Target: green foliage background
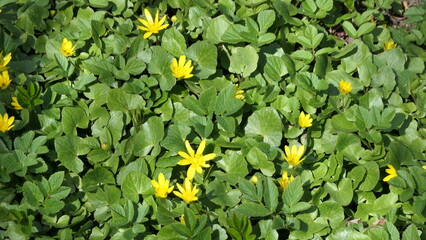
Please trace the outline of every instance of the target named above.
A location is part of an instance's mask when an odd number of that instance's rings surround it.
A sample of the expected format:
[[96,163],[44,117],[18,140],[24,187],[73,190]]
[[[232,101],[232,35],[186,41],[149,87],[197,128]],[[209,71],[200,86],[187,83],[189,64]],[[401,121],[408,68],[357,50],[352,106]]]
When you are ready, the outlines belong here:
[[[0,52],[13,54],[8,70],[13,80],[8,89],[0,91],[0,111],[16,117],[14,129],[0,136],[0,239],[315,239],[397,239],[412,240],[425,238],[426,170],[425,112],[426,108],[425,77],[426,1],[366,0],[292,0],[173,0],[151,1],[121,0],[2,0],[0,4]],[[175,184],[183,182],[186,168],[177,164],[186,139],[196,147],[202,139],[207,139],[206,153],[215,152],[218,157],[212,161],[212,167],[196,175],[194,182],[200,189],[199,200],[188,205],[171,193],[167,199],[156,198],[150,182],[161,172]],[[168,15],[168,28],[145,40],[137,26],[145,8]],[[194,78],[176,81],[170,69],[171,58],[185,55],[195,63]],[[305,161],[291,170],[281,156],[283,145],[303,144],[306,148]],[[59,53],[63,37],[77,45],[76,53],[67,59]],[[283,170],[293,172],[296,178],[284,191],[276,184]],[[306,129],[298,127],[298,116],[302,110],[314,118],[313,127]],[[341,79],[351,82],[353,90],[345,97],[336,88]],[[394,165],[399,176],[384,182],[386,164]],[[245,91],[243,101],[235,98],[235,82]],[[25,109],[17,112],[10,104],[14,95]],[[382,46],[389,41],[397,42],[397,48],[384,51]],[[260,179],[255,185],[249,179],[254,175]],[[173,24],[169,18],[174,15],[178,18]],[[178,220],[183,213],[185,224]]]

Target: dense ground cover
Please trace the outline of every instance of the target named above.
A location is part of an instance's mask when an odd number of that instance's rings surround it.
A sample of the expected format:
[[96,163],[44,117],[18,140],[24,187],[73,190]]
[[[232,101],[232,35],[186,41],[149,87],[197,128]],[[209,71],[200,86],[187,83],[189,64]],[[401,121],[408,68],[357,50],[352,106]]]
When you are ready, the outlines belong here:
[[1,0],[0,8],[0,239],[293,239],[425,239],[426,197],[425,115],[426,111],[425,75],[426,5],[425,1],[367,0],[273,0],[155,0],[150,1],[124,0]]

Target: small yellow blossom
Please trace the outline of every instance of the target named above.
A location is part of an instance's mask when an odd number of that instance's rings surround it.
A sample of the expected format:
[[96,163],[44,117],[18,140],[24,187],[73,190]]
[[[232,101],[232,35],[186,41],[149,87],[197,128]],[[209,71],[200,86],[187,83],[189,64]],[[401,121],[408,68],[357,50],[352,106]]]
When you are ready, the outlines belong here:
[[298,148],[297,149],[296,145],[293,145],[290,151],[289,146],[285,146],[284,151],[285,149],[285,154],[282,154],[282,155],[287,162],[289,163],[290,167],[292,167],[296,166],[301,163],[304,159],[305,158],[301,159],[301,158],[304,152],[304,147],[303,145]]
[[285,189],[289,184],[291,182],[295,179],[294,178],[293,176],[288,177],[288,175],[287,171],[283,171],[282,178],[279,179],[278,182],[282,188],[283,189]]
[[234,94],[235,98],[242,100],[244,99],[244,90],[242,90],[239,88],[239,84],[235,84],[235,92]]
[[19,103],[17,99],[17,97],[12,97],[12,101],[11,105],[14,106],[15,110],[20,110],[24,109],[22,107]]
[[198,148],[196,154],[187,139],[185,143],[186,148],[188,153],[182,152],[183,151],[178,152],[179,155],[184,158],[178,162],[178,165],[190,165],[187,172],[187,177],[190,181],[194,178],[195,174],[195,172],[202,173],[202,167],[206,168],[211,166],[205,162],[215,159],[216,155],[215,153],[211,153],[206,155],[202,155],[206,145],[206,141],[202,140]]
[[256,184],[258,181],[258,177],[256,176],[252,176],[250,180],[253,184]]
[[388,166],[387,164],[388,169],[385,170],[389,175],[384,178],[383,181],[387,182],[388,181],[393,178],[398,176],[396,170],[393,166],[389,164]]
[[338,88],[340,92],[344,95],[345,95],[351,91],[352,90],[351,83],[344,80],[340,80]]
[[6,132],[15,126],[13,124],[15,118],[13,116],[9,117],[8,118],[8,114],[7,113],[2,116],[0,113],[0,132],[6,133],[4,132]]
[[71,41],[70,41],[66,38],[64,38],[62,42],[61,50],[60,50],[62,54],[66,57],[67,57],[75,53],[74,49],[76,48],[76,45],[73,46]]
[[182,214],[179,218],[180,222],[184,225],[186,224],[184,216],[186,215]]
[[0,76],[0,89],[3,90],[8,88],[8,87],[11,82],[10,78],[9,77],[8,71],[3,71],[1,75]]
[[3,52],[0,52],[0,71],[6,71],[8,69],[7,64],[11,61],[12,55],[11,57],[11,53],[9,53],[4,56],[3,57]]
[[158,197],[162,198],[166,198],[169,192],[170,193],[174,188],[174,186],[169,187],[169,185],[170,181],[165,179],[165,177],[163,173],[160,173],[158,176],[158,182],[154,180],[151,180],[151,184],[152,184],[155,190],[155,195]]
[[172,62],[170,66],[171,70],[172,70],[172,74],[175,78],[180,79],[185,79],[190,78],[194,75],[191,73],[194,67],[190,65],[192,65],[192,61],[190,60],[186,61],[186,56],[180,56],[178,62],[176,58],[173,58]]
[[156,34],[157,33],[161,30],[167,28],[169,24],[162,24],[166,21],[166,16],[163,16],[161,20],[159,20],[159,13],[158,9],[156,12],[155,19],[154,21],[151,14],[147,9],[144,9],[145,16],[146,20],[141,18],[137,19],[145,26],[137,26],[140,30],[146,31],[143,36],[144,39],[149,38],[152,34]]
[[299,124],[300,127],[304,128],[311,127],[312,125],[313,120],[310,116],[310,114],[306,114],[302,111],[299,116],[298,120]]
[[178,19],[177,19],[176,15],[175,15],[171,17],[171,21],[174,23],[177,22]]
[[199,189],[194,185],[194,187],[191,182],[188,178],[185,178],[183,188],[180,184],[176,184],[179,191],[173,191],[174,194],[183,200],[188,204],[191,202],[198,200],[198,197],[194,196],[198,193]]
[[388,50],[393,49],[397,47],[397,44],[393,41],[389,41],[385,43],[384,46],[384,50]]
[[101,144],[101,149],[103,150],[107,150],[108,146],[108,144],[104,142],[102,143]]

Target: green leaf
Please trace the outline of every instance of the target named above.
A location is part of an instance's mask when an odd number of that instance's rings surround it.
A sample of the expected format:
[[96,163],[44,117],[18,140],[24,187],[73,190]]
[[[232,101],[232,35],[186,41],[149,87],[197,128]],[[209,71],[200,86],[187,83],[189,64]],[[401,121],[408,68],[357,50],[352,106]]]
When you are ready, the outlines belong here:
[[56,152],[57,152],[59,161],[64,165],[67,169],[76,173],[83,171],[83,167],[84,165],[82,161],[77,157],[78,149],[79,137],[72,135],[65,135],[67,136],[63,136],[56,138],[54,143]]
[[44,197],[38,186],[32,182],[26,181],[23,186],[23,194],[26,202],[32,206],[37,208],[44,199]]
[[173,76],[170,66],[173,58],[164,48],[155,45],[152,49],[152,55],[151,60],[148,65],[148,72],[151,74],[157,74],[158,79],[160,84],[160,88],[165,91],[169,91],[176,84],[176,80]]
[[238,213],[245,216],[250,217],[260,217],[267,216],[270,212],[268,209],[263,206],[262,205],[250,202],[246,202],[248,203],[243,203],[237,206],[235,210]]
[[266,11],[262,11],[258,14],[257,21],[259,24],[259,31],[260,33],[264,33],[271,27],[275,20],[275,12],[271,10],[264,10]]
[[230,58],[230,64],[229,71],[233,73],[241,74],[245,79],[247,77],[256,70],[259,57],[256,52],[256,50],[251,46],[249,45],[245,47],[237,47],[232,49],[231,52],[232,54]]
[[265,75],[264,75],[266,79],[268,79],[272,81],[280,81],[284,75],[288,74],[288,71],[285,62],[282,57],[274,56],[269,56],[268,55],[266,64],[264,69]]
[[176,57],[181,57],[179,56],[185,55],[186,50],[186,45],[184,36],[177,30],[174,28],[168,28],[164,33],[162,37],[161,46],[171,54]]
[[256,147],[252,147],[247,155],[247,161],[251,164],[253,168],[257,169],[261,169],[262,173],[266,175],[267,176],[272,176],[275,171],[275,168],[273,163],[269,161],[268,160],[266,154]]
[[145,106],[145,102],[143,98],[141,96],[134,94],[130,94],[123,91],[123,90],[119,88],[117,89],[113,89],[109,91],[108,92],[108,97],[107,102],[108,108],[112,111],[117,111],[126,112],[130,110],[141,109]]
[[248,118],[248,122],[245,128],[245,132],[248,136],[253,135],[259,135],[263,136],[265,142],[275,147],[279,147],[281,145],[282,133],[282,127],[281,120],[276,110],[270,107],[266,107],[256,111]]
[[230,25],[229,21],[226,17],[225,15],[220,15],[212,20],[210,24],[207,28],[206,30],[205,39],[211,42],[211,43],[216,44],[220,43],[223,35]]
[[86,113],[82,108],[74,107],[64,107],[62,111],[62,123],[65,134],[74,135],[78,134],[76,128],[78,127],[84,129],[88,127],[89,120]]
[[135,137],[135,143],[134,147],[135,149],[134,154],[141,157],[148,155],[152,151],[151,155],[157,156],[160,151],[159,141],[163,140],[164,134],[164,127],[163,122],[160,117],[150,117],[147,122],[143,124],[141,129]]
[[274,182],[269,178],[268,177],[264,183],[264,200],[267,208],[272,212],[274,212],[278,204],[278,189]]
[[342,24],[342,26],[344,30],[349,36],[353,38],[357,38],[358,36],[357,30],[354,27],[349,21],[344,21]]
[[145,195],[146,194],[152,194],[153,192],[153,188],[149,178],[144,174],[140,172],[131,171],[127,176],[126,176],[121,186],[121,189],[124,197],[136,203],[139,202],[139,194]]
[[344,179],[341,179],[338,186],[336,184],[327,182],[324,186],[325,189],[336,202],[343,206],[347,206],[352,200],[353,196],[352,182],[351,179],[347,178],[342,178]]
[[290,182],[290,183],[284,190],[282,194],[284,204],[285,204],[291,207],[300,201],[303,195],[303,191],[302,184],[300,178],[295,178],[294,180]]
[[239,190],[235,189],[228,191],[225,183],[219,180],[214,180],[207,185],[206,190],[206,194],[209,199],[214,203],[224,207],[228,206],[229,207],[234,207],[240,200],[241,193]]
[[85,174],[83,178],[82,179],[82,187],[84,191],[95,191],[98,187],[99,189],[99,185],[106,184],[115,184],[115,180],[114,176],[110,171],[103,167],[98,167],[94,169]]
[[187,56],[194,61],[195,68],[192,73],[202,80],[207,78],[216,72],[217,60],[217,50],[216,46],[206,41],[198,41],[193,44],[188,48],[187,52]]

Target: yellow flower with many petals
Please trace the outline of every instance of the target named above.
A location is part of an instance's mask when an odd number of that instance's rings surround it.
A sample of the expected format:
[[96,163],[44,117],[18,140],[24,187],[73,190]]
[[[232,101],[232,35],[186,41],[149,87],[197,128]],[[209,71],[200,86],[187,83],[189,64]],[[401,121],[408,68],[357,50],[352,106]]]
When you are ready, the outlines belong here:
[[383,48],[385,49],[383,50],[388,50],[393,49],[397,47],[397,44],[393,41],[389,41],[385,43]]
[[169,187],[169,185],[170,181],[165,179],[165,177],[163,173],[160,173],[158,176],[158,182],[154,180],[151,180],[151,184],[152,184],[155,190],[155,195],[158,197],[162,198],[166,198],[169,193],[174,189],[174,186]]
[[161,20],[159,20],[159,12],[158,10],[156,11],[155,20],[152,17],[151,13],[146,9],[144,9],[145,17],[147,19],[138,18],[138,20],[145,26],[137,26],[140,30],[146,31],[143,36],[144,39],[149,38],[152,34],[156,34],[157,33],[161,30],[167,28],[169,24],[162,24],[166,21],[166,16],[163,16]]
[[62,42],[61,50],[60,50],[62,54],[66,57],[67,57],[75,53],[74,49],[76,48],[76,45],[73,46],[71,41],[70,41],[66,38],[64,38]]
[[8,69],[7,64],[11,61],[12,55],[11,57],[11,53],[9,53],[4,56],[3,57],[3,52],[0,52],[0,71],[6,71]]
[[244,90],[242,90],[239,88],[239,84],[235,84],[235,92],[234,94],[235,98],[242,100],[244,99]]
[[22,107],[19,103],[17,99],[17,97],[12,97],[12,101],[11,105],[14,106],[15,110],[20,110],[24,109]]
[[296,145],[293,145],[290,151],[289,145],[284,147],[285,153],[286,154],[282,154],[282,155],[287,162],[289,163],[290,167],[292,167],[296,166],[301,163],[304,159],[305,158],[301,159],[301,158],[304,153],[304,147],[303,145],[298,148],[297,149]]
[[10,78],[9,77],[8,71],[3,71],[1,75],[0,76],[0,89],[3,90],[8,88],[8,87],[11,82]]
[[170,67],[172,71],[172,74],[175,78],[180,79],[185,79],[190,78],[194,75],[191,73],[194,67],[190,65],[192,65],[192,61],[190,60],[186,61],[186,56],[180,56],[178,62],[176,58],[173,59],[171,64]]
[[384,178],[383,181],[387,182],[388,181],[393,178],[398,176],[396,170],[393,166],[389,164],[389,165],[386,166],[389,167],[385,170],[389,175]]
[[283,189],[285,189],[289,184],[291,182],[295,179],[294,178],[293,176],[288,177],[288,175],[287,171],[283,171],[282,177],[278,180],[278,182],[282,188]]
[[338,88],[340,92],[344,95],[345,95],[351,91],[352,90],[351,83],[344,80],[340,80]]
[[202,173],[202,167],[206,168],[211,166],[210,165],[206,163],[206,162],[215,158],[216,154],[215,153],[211,153],[206,155],[202,155],[206,145],[206,141],[204,140],[201,141],[200,145],[195,153],[188,140],[186,140],[185,143],[186,148],[188,153],[182,152],[178,152],[179,155],[184,158],[178,162],[178,165],[190,165],[187,172],[187,177],[190,181],[194,178],[195,172]]
[[2,116],[0,113],[0,132],[6,133],[4,132],[6,132],[15,126],[13,124],[15,118],[13,116],[9,117],[7,113]]
[[194,185],[194,187],[191,182],[188,178],[185,178],[183,188],[180,184],[176,184],[179,191],[173,191],[174,194],[183,200],[188,204],[191,202],[198,200],[198,197],[194,196],[198,193],[199,189]]
[[312,125],[313,120],[310,116],[310,114],[306,114],[302,111],[299,115],[298,122],[300,127],[304,128],[311,127]]

